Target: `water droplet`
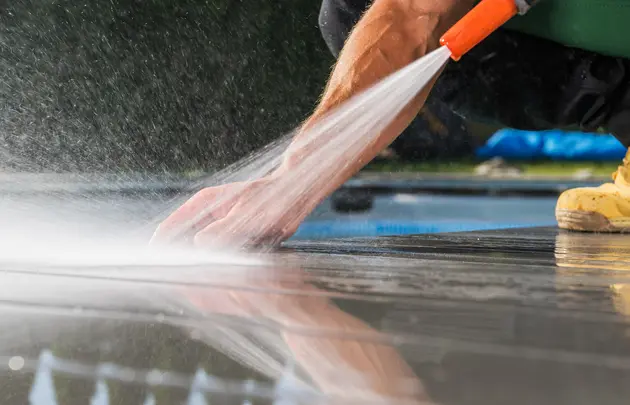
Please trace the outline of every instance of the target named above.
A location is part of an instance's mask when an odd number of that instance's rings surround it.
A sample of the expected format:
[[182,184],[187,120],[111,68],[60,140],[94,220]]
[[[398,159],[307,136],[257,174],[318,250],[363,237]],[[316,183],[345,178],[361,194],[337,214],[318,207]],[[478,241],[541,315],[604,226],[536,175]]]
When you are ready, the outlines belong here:
[[19,356],[15,356],[10,358],[8,364],[9,368],[13,371],[17,371],[21,370],[24,366],[25,365],[25,361],[23,357]]

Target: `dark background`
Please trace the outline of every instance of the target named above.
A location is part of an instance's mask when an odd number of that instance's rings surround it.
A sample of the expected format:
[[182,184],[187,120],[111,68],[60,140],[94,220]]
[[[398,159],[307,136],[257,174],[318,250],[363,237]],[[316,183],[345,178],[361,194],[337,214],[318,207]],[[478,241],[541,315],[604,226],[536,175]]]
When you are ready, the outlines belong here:
[[241,1],[235,0],[94,0],[81,2],[66,0],[0,0],[0,160],[5,167],[24,170],[85,171],[119,170],[182,171],[222,166],[288,132],[306,118],[316,103],[334,61],[321,38],[318,26],[319,1],[308,0]]

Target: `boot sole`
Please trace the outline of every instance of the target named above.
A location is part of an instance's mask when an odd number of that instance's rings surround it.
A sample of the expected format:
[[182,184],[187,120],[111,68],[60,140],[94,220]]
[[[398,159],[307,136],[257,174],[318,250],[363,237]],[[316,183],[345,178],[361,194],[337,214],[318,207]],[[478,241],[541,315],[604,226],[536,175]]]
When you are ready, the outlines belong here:
[[559,228],[570,230],[588,232],[597,232],[620,233],[630,232],[630,218],[617,218],[612,220],[600,213],[596,212],[591,212],[563,209],[557,209],[555,213]]

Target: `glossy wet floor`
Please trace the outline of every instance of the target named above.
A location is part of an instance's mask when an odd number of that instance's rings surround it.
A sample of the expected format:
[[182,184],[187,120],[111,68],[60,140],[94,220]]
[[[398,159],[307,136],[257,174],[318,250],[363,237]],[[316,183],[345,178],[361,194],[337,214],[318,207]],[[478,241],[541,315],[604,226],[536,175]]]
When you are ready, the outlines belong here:
[[[627,404],[630,399],[630,251],[629,236],[565,233],[549,227],[512,230],[313,242],[294,242],[257,265],[183,266],[176,271],[160,267],[90,268],[3,266],[1,283],[17,287],[2,298],[2,311],[0,396],[3,405],[28,403],[35,404],[123,404],[362,403],[423,403],[465,405],[558,405]],[[50,285],[63,286],[65,294],[46,294]],[[36,288],[41,294],[22,294]]]

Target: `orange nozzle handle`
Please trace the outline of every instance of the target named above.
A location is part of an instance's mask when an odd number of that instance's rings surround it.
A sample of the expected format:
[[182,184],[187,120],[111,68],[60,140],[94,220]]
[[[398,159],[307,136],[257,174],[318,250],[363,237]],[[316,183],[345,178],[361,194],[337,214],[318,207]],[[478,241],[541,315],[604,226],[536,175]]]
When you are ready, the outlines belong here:
[[496,30],[516,15],[519,11],[515,0],[483,0],[445,33],[440,40],[440,44],[447,47],[451,53],[451,58],[456,61]]

